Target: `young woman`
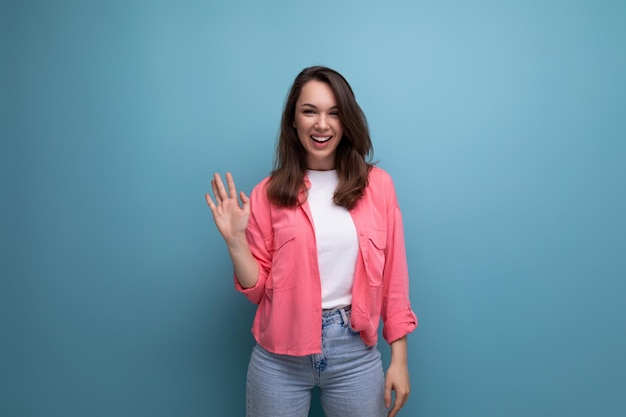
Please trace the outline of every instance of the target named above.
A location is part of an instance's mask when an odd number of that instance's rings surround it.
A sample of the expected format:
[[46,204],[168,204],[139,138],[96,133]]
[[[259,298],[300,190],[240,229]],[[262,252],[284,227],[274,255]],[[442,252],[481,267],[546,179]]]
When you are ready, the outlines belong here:
[[[257,344],[252,351],[247,380],[247,417],[308,417],[312,388],[318,385],[323,409],[328,417],[393,417],[406,402],[410,389],[407,360],[407,335],[417,327],[417,318],[411,309],[408,294],[408,275],[402,221],[392,181],[387,173],[368,162],[372,147],[366,120],[347,81],[336,71],[323,67],[310,67],[303,70],[294,80],[284,108],[274,171],[254,188],[249,199],[242,191],[238,197],[232,174],[226,173],[226,186],[217,173],[211,183],[215,202],[208,193],[206,199],[218,228],[226,242],[234,267],[236,288],[258,306],[252,329]],[[391,364],[385,376],[376,343],[381,314],[383,321],[383,336],[391,346]]]

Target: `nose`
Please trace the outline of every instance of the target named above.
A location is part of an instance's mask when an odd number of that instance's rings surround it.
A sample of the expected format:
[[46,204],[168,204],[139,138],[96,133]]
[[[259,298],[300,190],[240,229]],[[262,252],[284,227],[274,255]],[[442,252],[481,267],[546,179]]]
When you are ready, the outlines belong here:
[[327,119],[325,115],[320,115],[316,124],[316,128],[321,131],[325,130],[329,127]]

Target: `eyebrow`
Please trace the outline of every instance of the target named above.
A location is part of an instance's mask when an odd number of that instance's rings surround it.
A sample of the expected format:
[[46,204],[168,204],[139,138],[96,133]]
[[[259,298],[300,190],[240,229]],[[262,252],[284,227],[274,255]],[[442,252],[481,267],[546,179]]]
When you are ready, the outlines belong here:
[[[310,107],[316,109],[318,107],[313,104],[309,103],[304,103],[300,106],[303,107]],[[339,106],[335,105],[331,107],[330,106],[329,110],[337,109],[338,107]]]

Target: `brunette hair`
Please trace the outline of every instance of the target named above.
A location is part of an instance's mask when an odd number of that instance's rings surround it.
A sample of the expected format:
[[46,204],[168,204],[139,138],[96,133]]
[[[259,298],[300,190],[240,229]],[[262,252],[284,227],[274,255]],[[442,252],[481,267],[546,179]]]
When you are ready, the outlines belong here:
[[374,165],[370,160],[373,150],[365,115],[356,101],[353,91],[344,77],[336,71],[322,66],[307,67],[296,77],[287,97],[282,116],[280,131],[273,169],[268,183],[267,194],[270,201],[280,207],[294,207],[301,203],[298,198],[300,190],[304,187],[304,177],[306,169],[306,151],[299,139],[294,127],[296,103],[305,84],[313,80],[323,82],[330,86],[334,93],[337,102],[338,116],[342,124],[344,132],[336,149],[335,166],[339,179],[334,195],[334,203],[350,210],[363,195],[367,183],[369,171]]

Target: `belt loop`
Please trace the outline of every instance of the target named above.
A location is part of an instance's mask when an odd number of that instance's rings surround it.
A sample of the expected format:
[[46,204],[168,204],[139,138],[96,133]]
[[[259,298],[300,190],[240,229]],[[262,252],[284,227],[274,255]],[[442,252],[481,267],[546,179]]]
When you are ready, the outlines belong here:
[[339,309],[342,319],[343,324],[344,326],[348,326],[349,324],[348,318],[346,313],[345,308],[343,308],[343,307]]

